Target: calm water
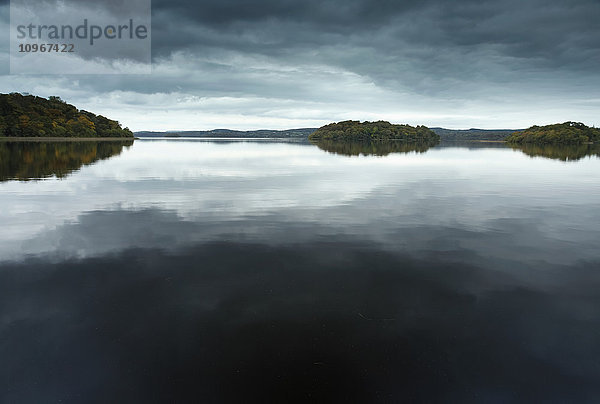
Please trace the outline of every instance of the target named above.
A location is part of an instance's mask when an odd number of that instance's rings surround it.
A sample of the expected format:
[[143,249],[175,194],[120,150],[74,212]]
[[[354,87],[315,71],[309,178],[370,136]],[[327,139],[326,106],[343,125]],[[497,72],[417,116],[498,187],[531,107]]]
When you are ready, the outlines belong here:
[[600,391],[600,158],[586,148],[513,150],[499,145],[420,147],[413,151],[394,147],[362,154],[355,149],[292,143],[141,140],[132,144],[0,144],[0,403],[102,402],[523,402],[599,402]]

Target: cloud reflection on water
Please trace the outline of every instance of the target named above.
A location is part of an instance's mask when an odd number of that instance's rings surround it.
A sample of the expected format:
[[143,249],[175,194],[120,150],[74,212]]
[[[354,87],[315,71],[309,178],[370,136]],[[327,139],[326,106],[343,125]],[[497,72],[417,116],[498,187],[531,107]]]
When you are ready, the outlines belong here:
[[235,144],[142,142],[112,159],[89,166],[63,180],[0,183],[3,227],[0,231],[0,402],[30,403],[64,401],[109,402],[230,402],[381,401],[468,402],[595,401],[600,395],[600,348],[597,343],[600,315],[599,194],[599,160],[583,160],[567,165],[558,161],[533,159],[508,149],[441,148],[419,155],[389,155],[384,158],[334,156],[309,146],[277,144]]

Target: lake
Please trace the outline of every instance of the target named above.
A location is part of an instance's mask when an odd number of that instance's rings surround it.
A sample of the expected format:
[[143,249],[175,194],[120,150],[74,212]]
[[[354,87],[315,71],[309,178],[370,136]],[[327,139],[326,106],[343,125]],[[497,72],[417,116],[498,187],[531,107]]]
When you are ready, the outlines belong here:
[[515,149],[499,144],[444,144],[434,147],[385,147],[381,149],[269,141],[159,140],[118,143],[0,143],[0,403],[109,402],[596,402],[600,401],[600,157],[587,146]]

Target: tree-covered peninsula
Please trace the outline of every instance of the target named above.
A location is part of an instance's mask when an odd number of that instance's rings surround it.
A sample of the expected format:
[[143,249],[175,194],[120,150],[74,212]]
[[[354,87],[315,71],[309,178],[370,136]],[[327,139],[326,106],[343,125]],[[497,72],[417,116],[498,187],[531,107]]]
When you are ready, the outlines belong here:
[[571,144],[569,145],[592,143],[600,142],[600,129],[586,126],[582,123],[574,122],[564,122],[566,123],[541,126],[533,126],[523,131],[512,133],[505,141],[511,144]]
[[57,97],[44,98],[30,95],[24,95],[17,93],[0,94],[0,137],[83,138],[133,138],[133,133],[127,128],[123,129],[118,122],[83,110],[78,110],[75,106],[68,104]]
[[439,143],[440,137],[428,128],[424,126],[413,127],[408,125],[400,125],[394,124],[384,121],[371,122],[349,121],[329,124],[318,129],[308,137],[312,141],[350,141],[354,142],[377,141],[395,141],[427,143]]

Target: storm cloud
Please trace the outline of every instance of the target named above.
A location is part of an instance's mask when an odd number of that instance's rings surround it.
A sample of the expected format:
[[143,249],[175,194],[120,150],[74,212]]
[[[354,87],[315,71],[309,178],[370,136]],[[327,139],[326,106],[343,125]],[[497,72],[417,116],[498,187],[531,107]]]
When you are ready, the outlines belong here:
[[45,95],[57,94],[81,107],[116,117],[134,129],[208,129],[226,127],[249,129],[266,128],[310,127],[341,119],[376,119],[450,127],[518,127],[573,119],[594,125],[600,103],[600,78],[596,71],[600,61],[600,3],[592,0],[564,1],[449,1],[287,1],[153,1],[152,30],[153,74],[136,76],[108,75],[101,80],[88,76],[54,76],[50,77],[2,76],[3,91],[22,91]]

